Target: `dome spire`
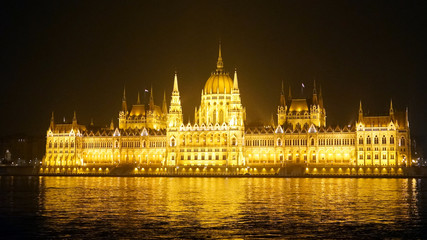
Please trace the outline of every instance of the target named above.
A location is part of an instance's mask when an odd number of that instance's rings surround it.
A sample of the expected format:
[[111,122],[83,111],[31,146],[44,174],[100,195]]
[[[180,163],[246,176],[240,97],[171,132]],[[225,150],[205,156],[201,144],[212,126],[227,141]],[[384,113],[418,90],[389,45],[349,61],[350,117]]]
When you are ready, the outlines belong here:
[[222,70],[223,68],[223,64],[221,50],[221,41],[219,41],[219,52],[217,64],[217,70]]

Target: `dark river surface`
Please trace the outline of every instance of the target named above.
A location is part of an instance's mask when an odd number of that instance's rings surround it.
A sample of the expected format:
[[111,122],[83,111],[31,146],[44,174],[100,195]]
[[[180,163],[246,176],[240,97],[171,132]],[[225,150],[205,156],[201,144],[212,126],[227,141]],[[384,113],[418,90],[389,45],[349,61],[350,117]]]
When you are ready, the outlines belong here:
[[191,178],[143,177],[0,177],[0,239],[41,239],[64,238],[81,239],[106,238],[173,239],[177,238],[198,239],[213,238],[252,239],[276,238],[381,239],[386,238],[427,239],[427,179],[375,179],[329,178]]

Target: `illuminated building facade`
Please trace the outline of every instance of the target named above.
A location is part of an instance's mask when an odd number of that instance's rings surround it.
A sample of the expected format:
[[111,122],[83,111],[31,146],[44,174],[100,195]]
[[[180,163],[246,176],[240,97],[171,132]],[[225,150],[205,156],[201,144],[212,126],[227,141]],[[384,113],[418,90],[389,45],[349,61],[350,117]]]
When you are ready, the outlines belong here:
[[177,76],[175,72],[171,101],[168,109],[165,94],[161,108],[155,104],[151,92],[148,106],[141,103],[139,95],[136,103],[128,110],[125,91],[123,95],[122,108],[119,114],[119,126],[115,127],[113,123],[107,128],[98,128],[78,124],[76,114],[70,124],[55,124],[53,113],[47,134],[46,153],[40,173],[68,173],[72,174],[89,173],[111,173],[120,168],[131,168],[133,174],[158,174],[162,173],[187,174],[279,174],[293,166],[303,166],[305,174],[401,174],[401,167],[410,165],[410,134],[407,110],[403,112],[395,112],[391,102],[388,116],[364,116],[361,102],[358,118],[355,124],[342,127],[326,126],[326,112],[323,102],[322,91],[314,85],[313,94],[308,98],[292,98],[291,90],[286,98],[283,87],[277,112],[278,121],[267,126],[253,127],[246,126],[246,111],[241,102],[237,72],[235,70],[233,79],[225,72],[220,47],[216,70],[210,76],[201,92],[201,105],[195,108],[194,123],[184,123]]

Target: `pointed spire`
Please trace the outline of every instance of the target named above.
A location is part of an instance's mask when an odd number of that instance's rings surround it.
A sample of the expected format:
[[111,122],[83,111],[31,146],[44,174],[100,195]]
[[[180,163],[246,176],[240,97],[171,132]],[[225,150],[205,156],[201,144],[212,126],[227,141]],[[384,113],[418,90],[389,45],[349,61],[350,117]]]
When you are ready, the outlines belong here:
[[91,118],[91,121],[90,126],[94,126],[93,118]]
[[110,130],[114,130],[114,123],[113,119],[111,119],[110,128]]
[[140,99],[140,92],[138,91],[137,99],[137,103],[135,104],[140,105],[141,104]]
[[126,115],[127,113],[127,109],[126,94],[126,90],[124,86],[124,88],[122,102],[122,110]]
[[313,103],[314,105],[318,105],[317,91],[316,88],[316,81],[314,78],[313,93]]
[[238,81],[237,74],[237,70],[235,67],[234,80],[233,85],[233,89],[238,90]]
[[323,108],[323,98],[322,91],[322,87],[320,84],[319,89],[319,96],[318,101],[319,99],[319,104],[320,108]]
[[286,106],[286,102],[284,90],[284,84],[282,80],[281,96],[280,97],[280,106],[286,107],[284,106]]
[[291,90],[291,86],[289,86],[289,91],[288,98],[289,102],[292,98]]
[[407,106],[405,110],[405,114],[406,124],[409,129],[409,111]]
[[166,94],[164,90],[164,94],[162,106],[162,112],[165,114],[167,114],[167,109]]
[[54,112],[52,111],[51,119],[49,128],[52,129],[53,129],[55,124],[54,119]]
[[175,71],[174,79],[173,92],[179,92],[178,87],[178,86],[177,71],[176,73]]
[[389,113],[390,117],[394,120],[394,111],[393,106],[392,99],[390,99],[390,106]]
[[74,111],[73,119],[72,122],[73,124],[77,124],[77,122],[76,111]]
[[152,110],[154,110],[154,105],[155,107],[154,103],[153,92],[152,84],[150,90],[150,97],[149,106],[150,110],[154,111]]
[[221,51],[221,41],[219,41],[219,52],[217,64],[217,70],[222,70],[223,68],[222,54]]
[[317,94],[316,85],[316,79],[314,79],[313,93],[313,94]]
[[275,127],[275,125],[274,116],[275,115],[271,114],[270,124],[274,129]]
[[359,112],[358,121],[361,122],[363,121],[363,114],[362,101],[360,100],[359,108]]

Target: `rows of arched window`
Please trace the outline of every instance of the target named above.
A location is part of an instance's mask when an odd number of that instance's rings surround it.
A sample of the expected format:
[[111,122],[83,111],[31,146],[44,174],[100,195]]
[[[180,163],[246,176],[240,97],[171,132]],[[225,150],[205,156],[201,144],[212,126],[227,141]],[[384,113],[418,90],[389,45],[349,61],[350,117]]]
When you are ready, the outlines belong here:
[[[384,134],[381,139],[381,144],[387,144],[387,138]],[[379,138],[376,134],[373,140],[373,144],[379,144]],[[394,144],[395,142],[394,136],[392,134],[389,139],[389,144]],[[367,136],[366,139],[366,144],[372,144],[372,140],[371,136]],[[364,138],[361,136],[360,136],[358,141],[359,145],[365,144],[364,143]],[[405,143],[405,140],[402,136],[400,143]]]
[[59,145],[59,147],[60,148],[74,148],[75,144],[74,141],[69,141],[71,142],[65,141],[66,142],[61,141],[60,140],[58,145],[58,143],[57,141],[54,141],[53,144],[51,140],[50,139],[48,146],[48,148],[58,148]]
[[[246,146],[274,146],[274,140],[272,139],[250,139],[246,140]],[[281,144],[281,140],[279,138],[278,140],[278,144]]]
[[[178,140],[179,140],[179,144],[182,146],[191,145],[204,145],[202,146],[211,145],[221,145],[226,146],[228,143],[228,134],[226,133],[218,133],[216,134],[198,134],[190,135],[192,134],[185,135],[181,135],[177,140],[174,136],[170,140],[170,146],[175,146],[178,144]],[[231,145],[236,145],[237,141],[235,137],[231,137]]]
[[111,141],[99,141],[97,142],[84,142],[83,144],[83,148],[112,148],[113,145]]

